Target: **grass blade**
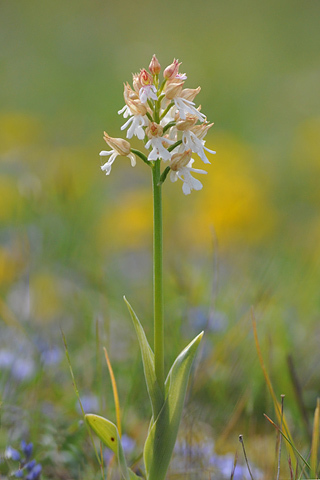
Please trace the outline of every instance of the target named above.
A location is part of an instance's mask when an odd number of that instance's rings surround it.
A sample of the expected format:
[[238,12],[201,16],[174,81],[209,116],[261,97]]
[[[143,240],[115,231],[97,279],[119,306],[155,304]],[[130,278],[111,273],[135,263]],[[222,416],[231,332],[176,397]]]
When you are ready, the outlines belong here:
[[121,437],[121,424],[120,405],[118,393],[117,386],[115,378],[112,367],[106,348],[105,347],[103,348],[107,364],[112,385],[114,401],[115,402],[116,418],[117,426],[120,439]]
[[280,427],[273,422],[266,414],[264,414],[265,418],[271,423],[289,444],[290,445],[292,449],[303,462],[311,471],[311,467],[310,465],[304,458],[292,442],[280,428]]
[[283,428],[285,432],[288,439],[289,446],[288,446],[290,457],[295,459],[294,451],[296,450],[293,446],[293,441],[289,431],[289,429],[284,415],[281,414],[281,407],[280,403],[277,398],[275,393],[264,363],[258,338],[256,322],[254,314],[253,307],[251,310],[251,314],[253,329],[254,336],[256,348],[258,355],[259,360],[263,373],[267,386],[272,398],[277,418],[280,424],[282,421]]

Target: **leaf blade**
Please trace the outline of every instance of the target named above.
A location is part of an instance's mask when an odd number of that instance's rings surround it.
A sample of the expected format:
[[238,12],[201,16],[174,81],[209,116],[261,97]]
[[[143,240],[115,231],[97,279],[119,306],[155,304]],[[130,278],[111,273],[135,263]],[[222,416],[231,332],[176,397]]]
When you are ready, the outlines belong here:
[[133,322],[135,328],[139,343],[142,359],[146,384],[150,400],[152,406],[153,416],[155,418],[157,417],[162,407],[164,402],[164,398],[156,378],[154,360],[154,354],[150,346],[146,336],[143,328],[138,318],[127,299],[124,296],[124,300],[127,306]]
[[203,335],[203,331],[191,342],[187,346],[177,357],[171,368],[166,381],[166,399],[160,412],[155,421],[151,423],[144,449],[144,459],[147,476],[147,480],[153,479],[162,480],[165,478],[176,440],[181,419],[184,401],[191,367],[199,344]]
[[126,462],[124,453],[122,445],[120,439],[118,430],[115,424],[108,420],[103,417],[93,414],[86,414],[85,417],[86,421],[102,442],[110,449],[114,452],[118,460],[122,476],[126,480],[130,480],[130,476]]

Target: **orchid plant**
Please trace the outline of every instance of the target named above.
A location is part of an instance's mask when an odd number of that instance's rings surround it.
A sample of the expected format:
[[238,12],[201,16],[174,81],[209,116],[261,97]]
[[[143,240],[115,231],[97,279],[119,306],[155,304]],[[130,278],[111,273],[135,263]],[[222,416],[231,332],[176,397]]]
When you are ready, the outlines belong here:
[[[162,186],[169,173],[172,182],[183,180],[182,190],[185,195],[202,188],[201,182],[193,177],[193,173],[206,174],[205,170],[193,168],[192,154],[197,154],[205,165],[209,163],[205,152],[216,153],[205,147],[205,136],[212,125],[207,120],[200,107],[196,108],[194,100],[201,89],[184,88],[186,75],[178,72],[180,64],[177,59],[163,71],[163,82],[159,78],[161,67],[158,60],[154,54],[149,66],[149,73],[145,68],[133,76],[133,89],[127,82],[124,86],[124,95],[125,105],[119,112],[126,120],[121,130],[127,129],[127,138],[130,139],[134,136],[143,141],[145,149],[150,151],[148,155],[132,147],[128,141],[120,138],[112,138],[105,131],[104,139],[111,149],[110,151],[101,151],[100,156],[109,156],[108,161],[100,168],[109,176],[112,164],[119,155],[129,157],[132,166],[136,166],[136,156],[146,163],[152,170],[153,200],[153,292],[154,318],[154,344],[152,349],[148,341],[141,323],[129,303],[125,298],[138,338],[144,370],[144,374],[152,411],[152,415],[143,452],[145,474],[146,480],[164,480],[167,472],[177,436],[191,367],[203,333],[196,336],[177,357],[167,375],[165,375],[164,358],[165,358],[164,337],[162,220]],[[114,452],[118,460],[122,476],[126,480],[130,480],[139,478],[127,465],[121,442],[119,430],[115,424],[100,416],[92,414],[86,414],[86,421],[103,443]]]

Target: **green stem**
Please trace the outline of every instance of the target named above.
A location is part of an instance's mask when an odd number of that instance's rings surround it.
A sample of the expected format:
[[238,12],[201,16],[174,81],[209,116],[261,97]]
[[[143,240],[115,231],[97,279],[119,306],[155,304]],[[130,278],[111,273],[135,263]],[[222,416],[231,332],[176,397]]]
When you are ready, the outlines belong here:
[[164,332],[163,309],[163,263],[162,259],[163,255],[162,238],[162,199],[161,184],[159,185],[161,173],[160,168],[160,159],[155,161],[152,171],[153,187],[153,211],[154,215],[153,228],[153,291],[154,313],[154,348],[155,368],[156,378],[161,389],[164,393],[164,382],[165,378],[164,373]]

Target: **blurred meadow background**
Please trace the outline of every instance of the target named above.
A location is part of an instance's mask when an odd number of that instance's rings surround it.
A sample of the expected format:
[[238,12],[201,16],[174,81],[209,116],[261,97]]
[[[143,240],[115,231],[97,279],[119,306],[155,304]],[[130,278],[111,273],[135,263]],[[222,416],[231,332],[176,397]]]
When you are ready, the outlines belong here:
[[[141,452],[149,411],[137,342],[122,296],[126,295],[152,338],[152,205],[150,172],[141,161],[133,170],[127,158],[117,158],[109,178],[101,172],[99,152],[104,149],[103,130],[118,138],[123,120],[116,112],[123,106],[123,83],[141,68],[148,66],[154,52],[164,68],[176,58],[183,62],[180,71],[188,73],[187,88],[203,87],[197,99],[209,120],[216,123],[207,136],[207,147],[217,151],[205,176],[203,190],[184,197],[180,184],[164,184],[165,300],[168,366],[193,335],[205,328],[206,335],[190,387],[181,433],[181,446],[188,438],[188,455],[179,451],[171,472],[190,464],[209,475],[216,459],[228,460],[229,478],[234,454],[239,448],[238,435],[243,433],[250,461],[270,478],[274,471],[275,429],[262,417],[264,412],[275,419],[273,406],[259,362],[252,330],[250,307],[254,309],[262,353],[277,397],[285,393],[285,412],[297,447],[308,456],[313,415],[320,392],[320,89],[320,4],[317,0],[221,1],[130,1],[74,0],[49,2],[37,0],[0,0],[0,330],[1,408],[0,451],[9,445],[18,449],[22,439],[33,442],[37,461],[43,464],[44,478],[98,478],[98,467],[79,411],[63,347],[61,328],[65,335],[80,394],[87,409],[115,420],[112,390],[101,346],[107,346],[118,384],[123,424],[134,457]],[[284,454],[284,478],[288,478],[287,458]],[[8,466],[1,462],[0,469],[4,475]]]

